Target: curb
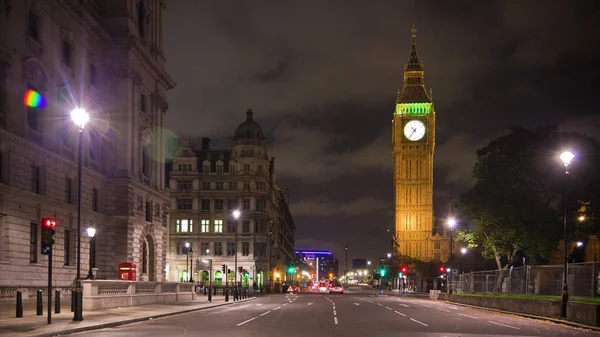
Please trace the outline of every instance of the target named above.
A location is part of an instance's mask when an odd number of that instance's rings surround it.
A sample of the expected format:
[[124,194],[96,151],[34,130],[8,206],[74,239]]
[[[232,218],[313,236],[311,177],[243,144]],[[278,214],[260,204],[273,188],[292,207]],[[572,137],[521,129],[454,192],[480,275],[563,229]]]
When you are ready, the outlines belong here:
[[29,335],[29,337],[52,337],[83,332],[87,331],[103,329],[113,327],[135,323],[149,320],[159,318],[181,314],[215,308],[236,303],[250,301],[258,298],[253,296],[252,298],[235,301],[227,302],[199,308],[188,309],[164,313],[148,316],[124,320],[82,327],[65,330],[58,332],[51,332],[39,334]]
[[447,303],[460,306],[476,309],[500,313],[513,315],[539,320],[544,320],[563,325],[574,327],[587,329],[600,332],[600,327],[587,325],[575,322],[554,318],[534,315],[522,313],[507,311],[496,309],[471,305],[448,301],[440,301]]

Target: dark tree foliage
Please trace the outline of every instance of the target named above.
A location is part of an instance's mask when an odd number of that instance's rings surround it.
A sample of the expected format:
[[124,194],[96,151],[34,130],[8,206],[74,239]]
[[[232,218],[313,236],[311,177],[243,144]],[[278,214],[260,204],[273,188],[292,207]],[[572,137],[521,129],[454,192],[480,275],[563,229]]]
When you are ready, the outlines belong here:
[[[565,167],[558,157],[563,150],[571,150],[576,156],[569,168],[568,221],[577,229],[570,231],[582,240],[589,234],[598,234],[598,221],[593,213],[594,205],[600,204],[600,176],[596,168],[600,168],[600,146],[594,139],[575,133],[561,133],[554,127],[541,127],[534,130],[515,128],[508,134],[496,139],[477,151],[477,161],[473,168],[474,186],[460,197],[461,218],[474,224],[471,228],[458,231],[458,240],[467,242],[470,247],[480,247],[485,257],[495,259],[499,272],[496,291],[500,291],[505,270],[514,264],[517,251],[523,251],[530,261],[546,260],[554,253],[563,234],[563,200]],[[578,221],[581,202],[587,202],[585,221]]]

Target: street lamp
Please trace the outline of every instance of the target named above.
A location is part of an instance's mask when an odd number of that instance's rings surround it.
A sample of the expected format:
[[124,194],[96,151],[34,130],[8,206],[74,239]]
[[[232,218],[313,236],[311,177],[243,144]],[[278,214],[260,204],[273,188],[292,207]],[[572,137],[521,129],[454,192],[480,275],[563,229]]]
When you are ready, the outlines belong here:
[[467,248],[463,248],[465,247],[461,248],[461,252],[463,255],[467,253],[468,252]]
[[[349,273],[348,272],[348,247],[349,246],[345,245],[345,274]],[[348,282],[346,280],[346,287],[348,286]]]
[[193,249],[194,248],[190,247],[188,253],[189,253],[190,265],[190,270],[191,270],[189,275],[189,282],[194,282],[193,277],[193,272],[194,268],[193,263]]
[[560,158],[563,162],[565,167],[564,186],[564,193],[563,197],[564,207],[564,213],[563,217],[564,227],[564,259],[563,292],[561,298],[561,316],[565,318],[567,317],[567,305],[569,296],[568,293],[567,277],[568,273],[568,254],[567,252],[568,248],[567,225],[567,197],[568,175],[569,173],[568,168],[574,158],[574,154],[568,151],[564,151],[560,156]]
[[87,230],[88,237],[90,237],[89,259],[89,269],[87,277],[87,279],[93,280],[94,278],[92,267],[93,267],[93,262],[95,259],[95,237],[96,229],[93,227],[88,227]]
[[453,228],[456,224],[456,220],[453,218],[449,218],[447,222],[447,224],[450,229],[450,266],[449,270],[448,289],[448,293],[452,295],[452,279],[453,259]]
[[237,286],[237,261],[238,231],[238,220],[241,214],[241,212],[237,209],[235,210],[234,210],[232,214],[235,220],[235,235],[234,262],[234,274],[235,286]]
[[85,125],[89,120],[89,115],[87,111],[81,108],[76,108],[70,112],[71,119],[78,128],[78,157],[77,204],[77,254],[76,287],[72,294],[74,298],[75,307],[74,310],[74,321],[83,321],[82,306],[82,295],[81,272],[81,200],[82,192],[81,194],[82,186],[82,145],[83,139],[82,135]]
[[184,282],[188,280],[186,279],[189,279],[189,268],[188,264],[189,260],[189,254],[190,244],[189,242],[185,242],[186,254],[186,272],[187,274],[185,279],[183,280]]

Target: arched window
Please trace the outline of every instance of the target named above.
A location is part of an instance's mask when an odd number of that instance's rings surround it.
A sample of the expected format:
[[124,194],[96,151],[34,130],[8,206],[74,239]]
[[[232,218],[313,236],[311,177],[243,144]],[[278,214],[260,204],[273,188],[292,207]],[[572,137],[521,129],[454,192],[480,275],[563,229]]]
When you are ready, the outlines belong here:
[[143,274],[147,273],[148,257],[147,259],[148,254],[148,250],[147,243],[144,239],[143,245],[142,258],[142,272]]

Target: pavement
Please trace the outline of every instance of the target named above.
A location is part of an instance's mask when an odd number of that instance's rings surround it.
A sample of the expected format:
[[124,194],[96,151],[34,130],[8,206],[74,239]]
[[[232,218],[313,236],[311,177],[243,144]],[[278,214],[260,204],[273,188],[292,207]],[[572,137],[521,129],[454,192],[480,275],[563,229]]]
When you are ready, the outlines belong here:
[[[591,330],[563,325],[548,321],[454,305],[450,303],[431,300],[417,296],[399,296],[371,291],[347,291],[343,295],[310,293],[288,294],[269,294],[258,297],[253,300],[197,311],[193,311],[140,322],[73,334],[72,336],[100,337],[141,336],[147,337],[170,336],[233,336],[254,337],[337,336],[352,337],[356,336],[399,337],[447,337],[560,336],[600,336],[600,333]],[[143,317],[148,306],[128,308],[119,312],[129,315],[133,312]],[[116,319],[117,311],[105,311],[101,316],[108,321]],[[93,320],[93,313],[89,312],[85,320]]]
[[44,305],[43,316],[36,316],[35,305],[28,304],[24,306],[24,317],[15,319],[15,310],[14,305],[0,307],[1,312],[0,319],[0,336],[23,337],[37,337],[62,335],[84,331],[87,336],[87,331],[143,321],[147,321],[166,316],[198,311],[230,305],[235,306],[248,301],[255,300],[256,297],[233,302],[233,297],[229,296],[229,302],[225,302],[224,296],[212,296],[212,303],[208,301],[206,296],[201,295],[195,300],[163,304],[150,305],[83,312],[84,321],[73,322],[73,314],[70,310],[70,306],[62,305],[60,314],[52,313],[52,324],[47,324],[47,312],[46,302]]

